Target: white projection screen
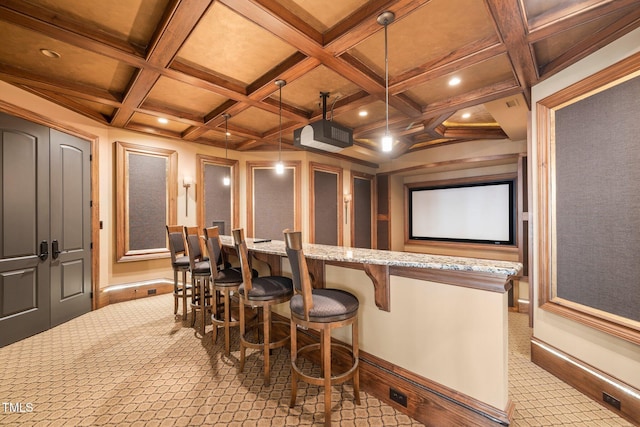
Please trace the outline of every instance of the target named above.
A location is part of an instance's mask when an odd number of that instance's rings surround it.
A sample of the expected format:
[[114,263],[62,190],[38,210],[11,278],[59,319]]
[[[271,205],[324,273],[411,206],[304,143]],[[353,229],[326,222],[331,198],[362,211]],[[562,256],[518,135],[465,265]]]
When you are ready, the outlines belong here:
[[507,245],[515,245],[514,227],[516,211],[513,180],[507,181],[436,187],[427,187],[409,188],[409,240],[430,240]]

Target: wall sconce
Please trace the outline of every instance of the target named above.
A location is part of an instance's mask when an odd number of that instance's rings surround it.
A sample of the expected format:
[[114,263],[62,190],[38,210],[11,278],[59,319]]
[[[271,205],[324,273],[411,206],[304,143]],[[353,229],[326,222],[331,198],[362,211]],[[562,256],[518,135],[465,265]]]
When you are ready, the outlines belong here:
[[348,210],[349,204],[352,200],[352,195],[348,193],[346,194],[344,194],[345,214],[345,224],[349,223],[348,222]]
[[185,189],[185,216],[188,216],[188,206],[189,202],[188,199],[188,195],[189,189],[193,182],[192,178],[189,176],[184,176],[183,179],[183,186]]

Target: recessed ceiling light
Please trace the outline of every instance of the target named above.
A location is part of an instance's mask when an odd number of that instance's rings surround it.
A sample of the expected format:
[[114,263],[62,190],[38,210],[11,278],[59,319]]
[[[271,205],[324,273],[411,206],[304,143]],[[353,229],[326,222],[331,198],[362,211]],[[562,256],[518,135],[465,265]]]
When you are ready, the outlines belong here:
[[469,112],[462,114],[462,118],[467,119],[471,117],[471,113],[467,113]]
[[163,124],[167,124],[168,123],[168,119],[164,118],[159,118],[157,119],[159,123]]
[[49,49],[45,49],[43,48],[41,49],[40,50],[41,54],[50,58],[52,58],[56,59],[61,57],[61,55],[57,52]]
[[366,111],[361,111],[358,113],[360,117],[366,117],[368,114],[368,112]]
[[461,79],[458,77],[454,77],[450,79],[448,84],[451,86],[455,86],[461,83]]
[[226,136],[231,136],[231,133],[230,132],[226,132]]

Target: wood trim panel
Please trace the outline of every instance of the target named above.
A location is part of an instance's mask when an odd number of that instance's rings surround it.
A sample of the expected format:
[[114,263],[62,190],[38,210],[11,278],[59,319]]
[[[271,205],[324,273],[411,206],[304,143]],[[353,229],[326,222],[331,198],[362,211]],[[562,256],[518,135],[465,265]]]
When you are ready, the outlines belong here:
[[375,200],[376,190],[376,185],[375,175],[365,173],[351,170],[351,177],[350,188],[351,202],[348,210],[350,229],[350,238],[351,246],[353,246],[356,239],[355,232],[355,209],[354,204],[355,192],[354,183],[356,179],[359,179],[369,181],[370,185],[370,195],[371,205],[370,207],[371,215],[370,219],[371,227],[370,231],[371,235],[371,246],[375,245],[377,233],[376,232]]
[[[360,382],[361,390],[370,394],[401,412],[428,426],[438,426],[451,425],[468,427],[489,426],[502,426],[510,424],[515,408],[513,402],[509,400],[505,409],[496,408],[450,388],[439,384],[371,354],[360,350]],[[298,341],[300,346],[318,342],[319,337],[316,331],[298,329]],[[338,372],[345,367],[350,366],[348,356],[343,352],[336,352],[332,357],[332,370]],[[390,399],[391,388],[407,396],[407,407],[403,406]],[[289,321],[286,317],[273,313],[274,320]],[[312,362],[319,363],[319,357],[310,353],[308,356]],[[288,331],[276,330],[275,334],[284,336]],[[332,342],[340,342],[334,338]]]
[[541,308],[577,322],[636,344],[640,344],[640,328],[637,323],[621,317],[555,297],[553,273],[556,261],[554,254],[557,253],[553,236],[555,184],[555,161],[553,153],[555,142],[555,110],[579,101],[602,90],[640,75],[640,52],[629,57],[549,96],[539,101],[536,107],[537,111],[536,120],[538,132],[538,164],[536,165],[538,173],[537,183],[538,191],[537,202],[538,248],[537,255],[539,260],[537,270],[532,273],[539,277],[538,304]]
[[173,150],[159,148],[117,141],[115,145],[116,153],[116,193],[116,262],[136,261],[149,259],[166,258],[170,256],[168,246],[161,248],[153,248],[131,251],[129,245],[128,205],[129,179],[127,155],[131,153],[156,157],[165,157],[167,164],[167,180],[166,187],[167,203],[166,224],[175,224],[177,220],[177,152]]
[[310,212],[309,231],[309,242],[314,244],[316,240],[315,231],[315,224],[316,220],[314,212],[315,212],[315,195],[314,188],[316,171],[330,173],[337,175],[337,197],[336,201],[337,211],[337,246],[342,246],[343,242],[344,216],[342,206],[344,202],[343,187],[343,169],[341,168],[315,162],[309,162],[309,187],[307,191],[310,196],[309,205]]
[[[534,337],[531,341],[531,361],[541,367],[612,411],[636,425],[640,425],[640,390],[633,387],[613,377],[582,361],[572,357]],[[603,392],[617,399],[620,403],[620,410],[609,404],[603,402]]]
[[[246,167],[247,179],[246,177],[247,223],[246,235],[250,237],[254,235],[254,213],[253,190],[254,186],[253,179],[253,170],[257,168],[271,169],[275,170],[274,162],[268,161],[257,161],[253,162],[247,162]],[[301,217],[301,161],[283,161],[284,167],[294,169],[294,228],[299,231],[302,228]]]
[[[239,164],[238,160],[230,159],[199,154],[196,154],[196,184],[200,182],[200,185],[196,185],[196,200],[197,224],[201,230],[205,227],[205,212],[204,193],[205,195],[204,177],[205,165],[210,164],[221,166],[229,166],[231,170],[230,176],[232,189],[231,194],[232,211],[231,220],[231,229],[237,227],[240,222],[239,215],[239,202],[240,198],[239,191],[240,184],[239,177]],[[226,234],[230,235],[232,230],[225,230]],[[211,226],[208,223],[206,226]]]

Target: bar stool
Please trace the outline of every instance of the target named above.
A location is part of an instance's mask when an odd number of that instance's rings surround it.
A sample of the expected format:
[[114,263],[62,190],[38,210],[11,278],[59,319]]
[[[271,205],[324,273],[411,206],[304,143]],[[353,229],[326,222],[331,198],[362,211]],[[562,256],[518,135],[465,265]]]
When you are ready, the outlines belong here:
[[[301,232],[284,230],[287,256],[291,265],[295,294],[290,300],[291,318],[291,353],[292,381],[290,407],[295,407],[298,379],[314,385],[324,386],[325,426],[331,426],[331,386],[343,383],[352,378],[356,405],[360,405],[359,382],[358,312],[359,304],[357,297],[346,291],[338,289],[312,289],[306,259],[303,252]],[[297,364],[298,355],[312,350],[319,350],[321,365],[321,377],[304,374]],[[344,349],[352,360],[350,368],[342,373],[332,376],[332,347]],[[320,342],[309,344],[297,349],[297,327],[316,330],[320,332]],[[331,341],[331,331],[336,328],[348,326],[352,327],[352,346]]]
[[[191,287],[187,282],[186,277],[190,267],[190,261],[186,251],[183,226],[178,225],[166,225],[168,237],[169,247],[171,255],[171,261],[174,274],[174,315],[176,315],[178,310],[179,298],[183,301],[182,319],[185,320],[187,316],[187,298],[191,298]],[[180,283],[178,279],[179,273],[182,273],[182,282]]]
[[[270,350],[285,346],[289,339],[289,335],[279,340],[271,341],[272,323],[287,324],[288,322],[276,321],[272,322],[271,308],[275,305],[288,301],[293,294],[293,284],[291,279],[283,276],[273,276],[253,277],[249,263],[248,252],[243,229],[234,229],[232,232],[240,263],[243,276],[243,282],[238,291],[240,303],[240,349],[241,353],[240,364],[240,373],[244,368],[246,348],[262,349],[264,359],[264,384],[268,386],[270,382]],[[263,342],[252,342],[247,339],[245,306],[262,309],[262,321],[258,321],[255,327],[263,326]]]
[[191,304],[192,312],[192,326],[196,325],[195,324],[197,312],[202,312],[202,334],[205,335],[207,313],[211,310],[211,300],[210,281],[211,271],[209,259],[203,257],[200,237],[198,233],[198,227],[184,227],[187,242],[192,283],[192,300]]
[[213,286],[213,291],[222,295],[223,299],[223,315],[222,320],[216,304],[216,310],[212,313],[213,335],[213,344],[217,339],[217,330],[220,325],[224,328],[225,338],[225,351],[228,356],[230,353],[230,327],[239,325],[241,321],[232,319],[231,314],[231,292],[238,292],[238,289],[243,282],[241,269],[228,267],[224,259],[221,242],[219,236],[219,230],[217,226],[209,227],[204,229],[204,236],[209,257],[211,270],[211,279]]

